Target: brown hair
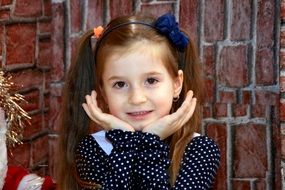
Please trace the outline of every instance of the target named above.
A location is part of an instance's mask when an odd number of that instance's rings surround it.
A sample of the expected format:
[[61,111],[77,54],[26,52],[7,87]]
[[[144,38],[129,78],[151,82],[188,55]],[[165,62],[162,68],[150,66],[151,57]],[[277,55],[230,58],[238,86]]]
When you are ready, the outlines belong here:
[[[63,107],[60,140],[60,145],[61,155],[59,167],[59,184],[60,189],[74,189],[78,188],[76,181],[76,172],[69,173],[65,171],[75,171],[75,162],[74,158],[76,144],[88,133],[89,120],[81,105],[85,100],[85,95],[89,94],[94,88],[97,92],[99,105],[104,109],[104,102],[100,92],[100,88],[105,59],[107,54],[111,54],[116,50],[129,48],[137,42],[145,40],[151,44],[163,46],[162,59],[171,75],[177,76],[178,70],[178,62],[183,62],[184,68],[183,67],[184,77],[183,86],[179,101],[173,103],[172,112],[177,110],[181,105],[188,91],[192,90],[198,101],[194,114],[191,118],[180,130],[176,132],[166,140],[170,144],[172,164],[169,171],[171,184],[173,185],[178,174],[183,153],[192,136],[193,132],[199,131],[199,127],[201,119],[201,106],[203,98],[203,84],[197,52],[193,40],[191,39],[184,52],[179,52],[164,35],[159,34],[154,28],[139,24],[128,24],[110,31],[106,36],[103,35],[95,47],[95,51],[92,51],[91,38],[93,31],[89,31],[82,37],[77,57],[70,67],[65,88]],[[128,17],[120,17],[110,22],[107,27],[111,28],[119,24],[137,21],[144,22],[153,25],[154,19],[138,16],[130,16]]]

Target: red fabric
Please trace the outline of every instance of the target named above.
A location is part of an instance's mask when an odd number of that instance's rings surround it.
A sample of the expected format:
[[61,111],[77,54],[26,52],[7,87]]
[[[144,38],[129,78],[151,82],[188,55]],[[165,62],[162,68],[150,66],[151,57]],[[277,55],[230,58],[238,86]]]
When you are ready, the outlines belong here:
[[56,184],[55,184],[50,176],[46,176],[44,182],[43,182],[41,190],[55,190],[56,188]]
[[20,182],[24,176],[28,174],[28,171],[26,169],[18,167],[10,166],[8,166],[7,176],[6,174],[6,176],[4,185],[3,190],[17,190],[17,188]]

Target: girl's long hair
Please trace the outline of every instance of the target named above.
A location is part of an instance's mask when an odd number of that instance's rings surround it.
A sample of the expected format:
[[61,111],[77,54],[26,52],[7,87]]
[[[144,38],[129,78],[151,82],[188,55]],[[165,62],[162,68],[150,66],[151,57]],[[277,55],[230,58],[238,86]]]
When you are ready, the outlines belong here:
[[[169,41],[166,37],[161,35],[154,29],[148,26],[144,26],[139,24],[129,24],[108,32],[107,36],[102,35],[92,53],[91,37],[94,31],[89,31],[82,37],[77,57],[70,67],[65,88],[60,138],[60,163],[59,184],[60,189],[77,189],[76,175],[75,164],[75,148],[77,144],[88,132],[89,120],[81,105],[85,100],[85,95],[89,94],[93,88],[97,91],[99,105],[104,111],[104,100],[100,92],[102,81],[102,75],[104,68],[104,64],[109,55],[117,51],[125,53],[138,41],[146,40],[148,45],[155,45],[161,47],[161,60],[165,63],[168,70],[174,77],[178,75],[178,62],[183,65],[184,78],[182,91],[178,101],[173,103],[171,112],[176,111],[181,105],[186,96],[186,94],[189,90],[193,90],[195,96],[198,100],[194,113],[190,120],[178,131],[165,140],[170,146],[172,163],[169,171],[171,184],[173,185],[176,179],[185,148],[191,139],[193,132],[199,132],[199,128],[201,119],[201,111],[204,93],[204,88],[197,51],[192,38],[183,53],[179,52]],[[118,18],[110,22],[107,28],[111,28],[122,23],[137,21],[141,21],[151,24],[155,21],[153,18],[148,18],[138,15],[136,16],[124,17]]]

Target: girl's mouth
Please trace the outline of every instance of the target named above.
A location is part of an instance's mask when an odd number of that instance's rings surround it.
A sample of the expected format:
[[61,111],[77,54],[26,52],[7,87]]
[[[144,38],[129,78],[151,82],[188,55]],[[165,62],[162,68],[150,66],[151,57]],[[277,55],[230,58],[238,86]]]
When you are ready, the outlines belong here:
[[147,114],[149,114],[153,111],[149,110],[151,111],[141,111],[127,112],[127,116],[128,114],[132,119],[139,120],[143,119],[149,115]]

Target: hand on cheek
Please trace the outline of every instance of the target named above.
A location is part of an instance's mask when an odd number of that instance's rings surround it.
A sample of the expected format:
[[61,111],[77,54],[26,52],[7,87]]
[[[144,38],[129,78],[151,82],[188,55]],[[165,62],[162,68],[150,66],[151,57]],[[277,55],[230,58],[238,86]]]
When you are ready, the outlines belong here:
[[182,127],[192,116],[194,112],[196,105],[197,98],[193,98],[193,92],[189,91],[184,101],[179,109],[175,112],[169,115],[167,115],[161,118],[147,126],[143,129],[143,132],[146,132],[158,135],[162,140],[166,138],[174,133]]
[[104,113],[102,111],[98,106],[97,101],[96,99],[97,95],[95,91],[93,91],[92,90],[91,95],[86,95],[86,103],[84,103],[82,104],[83,108],[88,116],[89,116],[89,118],[102,127],[106,130],[116,129],[120,129],[124,131],[134,131],[134,128],[127,123],[115,117],[110,114]]

